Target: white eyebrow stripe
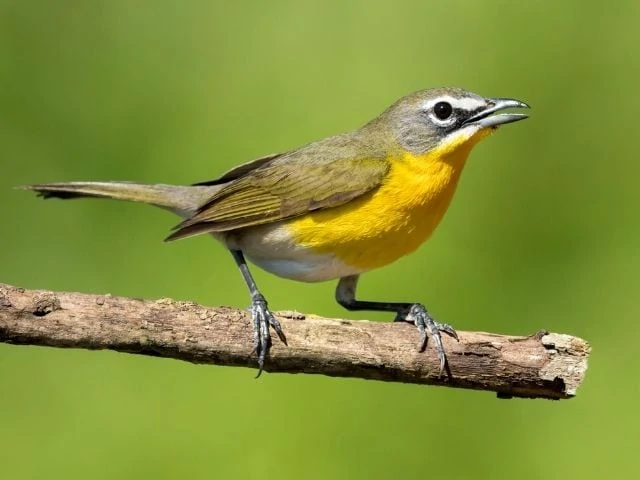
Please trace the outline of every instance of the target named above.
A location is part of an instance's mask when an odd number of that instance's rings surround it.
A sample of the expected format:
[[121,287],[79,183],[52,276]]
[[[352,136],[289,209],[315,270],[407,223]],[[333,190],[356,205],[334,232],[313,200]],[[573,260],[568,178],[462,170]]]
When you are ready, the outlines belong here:
[[479,108],[485,107],[487,103],[483,100],[469,97],[461,98],[455,98],[448,95],[444,95],[428,101],[424,103],[423,108],[425,110],[431,110],[434,105],[439,102],[447,102],[451,104],[454,109],[460,109],[468,111],[473,111]]

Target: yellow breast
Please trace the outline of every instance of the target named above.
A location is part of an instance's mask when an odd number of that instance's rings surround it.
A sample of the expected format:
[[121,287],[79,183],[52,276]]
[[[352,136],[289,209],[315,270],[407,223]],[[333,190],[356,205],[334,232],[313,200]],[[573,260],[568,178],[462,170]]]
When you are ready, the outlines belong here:
[[287,226],[295,241],[315,252],[332,254],[346,264],[364,270],[372,269],[388,264],[413,251],[432,234],[449,206],[461,172],[471,149],[480,138],[464,138],[420,156],[404,153],[390,158],[391,168],[383,184],[376,190],[340,207],[318,211],[290,221]]

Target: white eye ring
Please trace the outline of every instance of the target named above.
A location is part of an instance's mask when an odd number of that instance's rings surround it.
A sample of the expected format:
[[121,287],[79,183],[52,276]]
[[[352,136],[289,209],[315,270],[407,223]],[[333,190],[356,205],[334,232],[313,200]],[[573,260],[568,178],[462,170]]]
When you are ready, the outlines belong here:
[[449,126],[455,123],[456,117],[454,113],[445,119],[441,119],[436,116],[432,107],[428,113],[428,117],[432,123],[437,124],[435,125],[446,127],[444,126]]
[[424,105],[424,110],[431,122],[439,126],[444,127],[452,125],[455,121],[456,118],[453,103],[447,98],[439,98]]

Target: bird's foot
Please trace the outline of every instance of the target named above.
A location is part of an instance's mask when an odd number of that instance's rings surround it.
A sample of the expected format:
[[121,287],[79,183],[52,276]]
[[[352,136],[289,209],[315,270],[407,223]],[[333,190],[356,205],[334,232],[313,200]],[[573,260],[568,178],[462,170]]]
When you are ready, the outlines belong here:
[[254,352],[258,357],[258,373],[256,378],[260,376],[263,370],[265,360],[271,346],[271,342],[270,327],[273,327],[277,335],[282,342],[287,346],[287,341],[281,326],[279,322],[269,309],[267,302],[263,296],[259,294],[252,299],[251,312],[253,324],[253,332]]
[[396,321],[406,321],[414,324],[418,329],[420,336],[419,352],[425,351],[429,336],[433,339],[438,356],[440,365],[439,377],[443,374],[447,363],[447,359],[442,342],[441,333],[444,333],[458,340],[457,334],[454,328],[450,325],[437,322],[428,312],[424,305],[416,303],[412,305],[407,312],[400,314],[396,317]]

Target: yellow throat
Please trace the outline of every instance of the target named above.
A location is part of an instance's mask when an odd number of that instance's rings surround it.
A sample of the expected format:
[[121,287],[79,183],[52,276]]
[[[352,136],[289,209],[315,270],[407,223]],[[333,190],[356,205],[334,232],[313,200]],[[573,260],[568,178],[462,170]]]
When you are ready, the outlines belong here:
[[422,155],[405,152],[388,157],[390,170],[382,185],[376,190],[342,206],[314,212],[290,221],[288,227],[296,243],[311,249],[314,253],[331,254],[349,266],[365,270],[376,268],[390,263],[418,248],[434,231],[449,206],[463,168],[473,146],[491,133],[491,129],[483,129],[471,136],[461,136]]

